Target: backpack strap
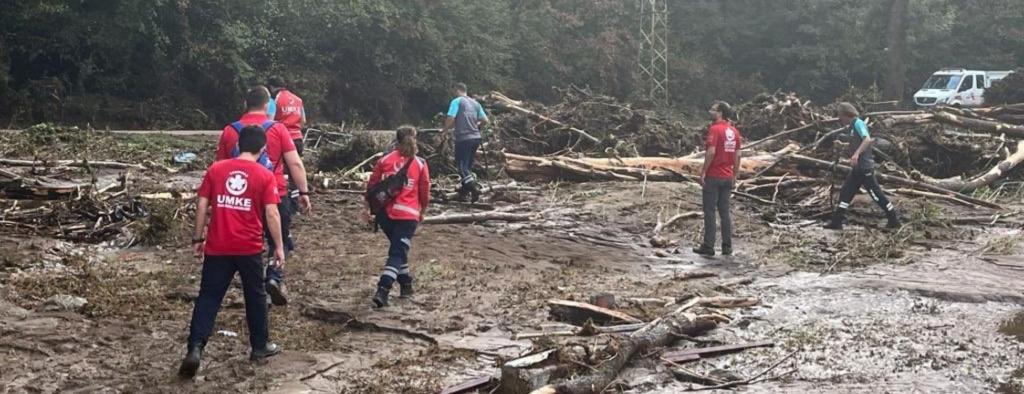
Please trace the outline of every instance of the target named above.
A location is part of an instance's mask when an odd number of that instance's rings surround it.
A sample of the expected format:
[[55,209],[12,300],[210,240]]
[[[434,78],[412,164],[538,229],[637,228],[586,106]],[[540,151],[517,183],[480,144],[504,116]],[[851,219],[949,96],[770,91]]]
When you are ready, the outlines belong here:
[[232,127],[236,133],[240,133],[243,128],[244,128],[244,124],[240,121],[237,121],[232,123],[228,126]]
[[264,129],[264,132],[269,132],[270,128],[274,126],[277,122],[276,122],[273,120],[269,120],[265,122],[264,122],[261,127]]

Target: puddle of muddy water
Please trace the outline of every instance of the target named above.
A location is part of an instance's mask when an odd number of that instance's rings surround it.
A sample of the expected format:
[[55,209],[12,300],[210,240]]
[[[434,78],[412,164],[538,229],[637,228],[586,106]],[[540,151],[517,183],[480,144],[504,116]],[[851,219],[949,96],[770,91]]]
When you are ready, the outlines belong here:
[[[1015,338],[1017,341],[1024,342],[1024,311],[1020,311],[1012,318],[1002,323],[997,331],[1000,333]],[[1024,382],[1024,366],[1014,372],[1011,376],[1011,383],[1003,383],[998,386],[997,392],[1001,394],[1024,394],[1024,385],[1014,385],[1012,381],[1020,382]]]
[[998,331],[1002,334],[1010,336],[1021,342],[1024,342],[1024,311],[1021,311],[1012,318],[1001,325]]

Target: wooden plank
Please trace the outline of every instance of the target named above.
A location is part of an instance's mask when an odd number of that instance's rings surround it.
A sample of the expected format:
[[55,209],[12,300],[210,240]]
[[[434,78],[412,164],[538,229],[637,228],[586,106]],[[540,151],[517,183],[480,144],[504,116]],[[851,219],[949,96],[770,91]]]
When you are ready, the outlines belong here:
[[563,300],[549,300],[550,314],[558,320],[567,322],[577,325],[584,325],[589,319],[598,324],[606,324],[614,322],[637,323],[642,323],[642,320],[636,318],[624,313],[586,303]]
[[771,341],[763,341],[748,344],[730,345],[726,345],[702,348],[694,348],[670,352],[665,354],[662,358],[670,361],[681,358],[685,359],[694,356],[698,358],[739,351],[753,348],[766,347],[772,347],[776,344]]
[[482,376],[447,388],[442,391],[441,394],[458,394],[465,393],[480,389],[490,384],[493,379],[491,376]]
[[661,359],[671,364],[679,364],[699,360],[702,356],[695,354],[665,354]]

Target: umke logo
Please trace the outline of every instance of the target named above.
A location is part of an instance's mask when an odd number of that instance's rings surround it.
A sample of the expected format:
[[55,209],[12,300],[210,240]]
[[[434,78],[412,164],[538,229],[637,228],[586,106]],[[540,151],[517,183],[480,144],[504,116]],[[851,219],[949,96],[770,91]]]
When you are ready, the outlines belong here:
[[248,175],[242,171],[235,171],[230,174],[225,182],[226,191],[231,195],[218,194],[217,199],[217,206],[221,208],[231,209],[245,211],[251,211],[253,203],[251,198],[239,197],[247,191],[248,187]]

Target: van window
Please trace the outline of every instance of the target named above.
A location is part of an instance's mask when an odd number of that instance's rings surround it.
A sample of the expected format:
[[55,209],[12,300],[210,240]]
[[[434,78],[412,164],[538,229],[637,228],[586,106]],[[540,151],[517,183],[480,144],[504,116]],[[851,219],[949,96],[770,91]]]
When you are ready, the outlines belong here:
[[983,89],[986,87],[985,82],[985,76],[980,74],[975,76],[976,78],[976,85],[974,85],[978,88]]
[[958,91],[960,92],[964,92],[968,90],[973,89],[974,85],[974,78],[972,78],[968,76],[968,78],[965,78],[962,85],[960,87]]
[[960,82],[961,76],[957,75],[952,75],[944,74],[946,75],[937,74],[930,77],[925,83],[923,89],[951,90],[956,89]]

